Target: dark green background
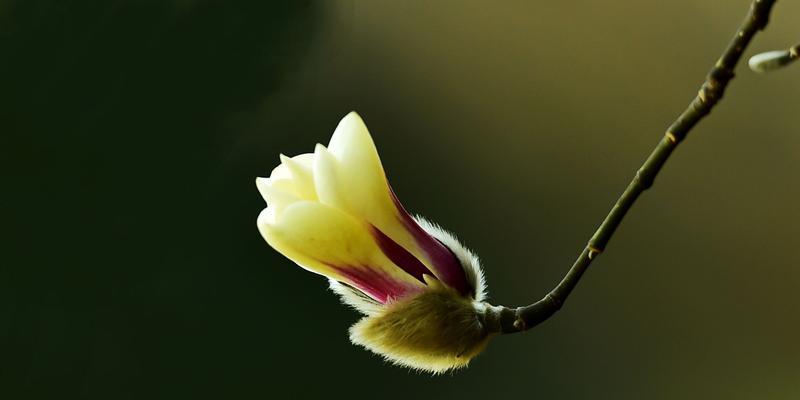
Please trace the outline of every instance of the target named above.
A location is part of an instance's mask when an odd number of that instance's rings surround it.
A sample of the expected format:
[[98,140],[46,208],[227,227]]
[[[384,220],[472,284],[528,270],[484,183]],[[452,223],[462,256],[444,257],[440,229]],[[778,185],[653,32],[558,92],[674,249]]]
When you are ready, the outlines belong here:
[[[347,342],[347,327],[358,317],[327,292],[325,280],[300,269],[268,247],[257,233],[254,220],[264,204],[255,188],[254,177],[267,175],[283,154],[310,152],[316,142],[326,143],[339,119],[352,109],[360,112],[370,128],[393,186],[407,207],[453,230],[482,257],[493,301],[512,306],[536,300],[558,281],[668,124],[686,105],[748,8],[749,0],[428,2],[109,1],[1,0],[0,9],[0,150],[2,157],[3,250],[0,271],[0,398],[112,398],[116,399],[361,397],[378,398],[797,399],[800,394],[800,123],[800,66],[760,77],[741,67],[723,103],[691,134],[623,224],[606,253],[593,266],[563,311],[527,334],[497,338],[469,369],[434,378],[393,367]],[[768,32],[758,36],[748,54],[788,46],[798,39],[799,3],[779,0]]]

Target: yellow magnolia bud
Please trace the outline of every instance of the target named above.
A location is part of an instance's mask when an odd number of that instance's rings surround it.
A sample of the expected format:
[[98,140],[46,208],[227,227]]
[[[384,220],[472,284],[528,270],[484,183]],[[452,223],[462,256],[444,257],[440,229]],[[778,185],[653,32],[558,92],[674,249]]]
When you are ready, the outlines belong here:
[[303,268],[329,278],[331,289],[345,302],[367,316],[350,328],[351,340],[397,364],[420,370],[438,373],[464,366],[484,348],[494,329],[487,320],[484,279],[477,257],[457,241],[454,236],[422,218],[411,216],[403,207],[390,188],[373,141],[363,121],[355,112],[350,112],[338,125],[327,147],[318,144],[314,152],[293,157],[281,156],[281,164],[273,170],[269,178],[257,178],[256,183],[268,206],[258,217],[257,225],[264,239],[274,248]]

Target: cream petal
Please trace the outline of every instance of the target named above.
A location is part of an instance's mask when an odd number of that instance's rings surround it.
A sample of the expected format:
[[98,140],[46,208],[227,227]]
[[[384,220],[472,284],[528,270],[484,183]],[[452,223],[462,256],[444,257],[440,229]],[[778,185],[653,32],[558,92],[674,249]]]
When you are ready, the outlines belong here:
[[398,220],[398,210],[392,200],[389,187],[376,148],[362,119],[354,112],[350,112],[338,125],[331,139],[328,149],[318,144],[315,161],[315,183],[321,201],[342,209],[350,214],[364,218],[413,254],[419,256],[412,237]]
[[393,224],[397,218],[397,210],[391,199],[389,187],[380,159],[373,141],[362,119],[354,111],[343,118],[337,127],[330,141],[328,149],[330,154],[337,162],[338,174],[336,174],[337,182],[334,189],[341,192],[331,197],[333,204],[344,209],[353,214],[366,216],[374,225],[378,226],[383,230]]
[[288,170],[293,179],[300,179],[312,181],[313,154],[302,154],[294,157],[290,157],[280,154],[280,159],[282,163]]
[[339,162],[322,144],[317,144],[315,148],[313,169],[314,183],[317,195],[320,202],[340,209],[353,215],[359,214],[352,213],[350,208],[345,204],[339,181]]
[[315,155],[315,186],[321,202],[340,208],[352,215],[365,219],[419,260],[439,278],[462,293],[471,292],[463,268],[453,253],[423,230],[395,198],[388,183],[374,143],[362,119],[354,112],[350,112],[338,125],[331,139],[328,149],[318,145]]
[[299,166],[310,173],[313,169],[313,165],[314,155],[313,153],[304,153],[290,158],[293,162],[300,165]]
[[310,174],[312,169],[313,161],[313,153],[302,153],[298,155],[290,157],[282,153],[278,155],[281,162],[286,164],[294,171],[298,171],[301,173],[306,173]]
[[313,154],[303,154],[293,157],[287,157],[281,153],[280,158],[282,163],[272,170],[270,176],[273,186],[277,186],[282,190],[288,192],[301,199],[308,200],[317,200],[317,196],[314,187],[312,170],[313,160]]
[[333,155],[344,164],[361,167],[366,169],[364,172],[370,177],[381,181],[385,184],[385,176],[376,147],[365,124],[359,115],[355,112],[350,112],[340,121],[331,138],[328,148]]
[[272,170],[270,177],[277,179],[302,178],[305,177],[311,178],[311,174],[314,156],[310,153],[304,153],[293,157],[289,157],[282,154],[279,155],[281,163]]
[[289,169],[284,163],[281,163],[272,170],[270,174],[270,178],[275,179],[291,179],[292,177],[291,171]]
[[269,206],[267,207],[272,209],[275,216],[278,217],[288,205],[300,201],[300,199],[289,191],[280,189],[280,185],[276,186],[271,178],[256,178],[256,185],[260,193]]
[[258,226],[262,235],[270,245],[305,269],[328,277],[357,288],[377,301],[385,303],[418,291],[425,287],[423,283],[406,273],[385,256],[374,240],[368,225],[328,205],[307,201],[298,201],[285,208],[275,224],[266,209],[259,218]]
[[312,193],[308,193],[308,188],[303,187],[297,180],[289,179],[278,179],[276,180],[272,179],[270,185],[273,190],[278,190],[282,192],[287,193],[293,196],[298,200],[308,200],[312,201],[316,200],[312,189]]

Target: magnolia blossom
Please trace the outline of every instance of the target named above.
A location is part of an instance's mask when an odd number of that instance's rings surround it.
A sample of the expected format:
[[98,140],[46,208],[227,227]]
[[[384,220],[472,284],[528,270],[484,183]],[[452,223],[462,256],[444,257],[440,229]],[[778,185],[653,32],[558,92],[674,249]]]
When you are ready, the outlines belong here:
[[346,303],[366,316],[350,328],[351,340],[397,364],[436,373],[464,366],[484,348],[491,334],[485,321],[484,278],[477,257],[458,242],[454,236],[420,217],[412,217],[403,207],[388,184],[381,162],[370,134],[359,115],[352,111],[340,121],[327,147],[317,143],[314,152],[291,157],[280,155],[281,162],[267,178],[256,178],[256,185],[268,205],[257,219],[258,229],[268,244],[304,269],[328,277],[331,289]]

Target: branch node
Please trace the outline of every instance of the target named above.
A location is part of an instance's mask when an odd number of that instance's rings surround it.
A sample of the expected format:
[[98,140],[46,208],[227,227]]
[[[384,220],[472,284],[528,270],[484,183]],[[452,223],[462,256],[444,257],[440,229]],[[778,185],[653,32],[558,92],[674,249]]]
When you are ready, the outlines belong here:
[[708,91],[706,87],[702,87],[698,92],[698,98],[701,104],[706,104],[708,100],[706,93]]
[[752,6],[752,19],[755,23],[756,27],[759,31],[765,28],[769,21],[769,11],[775,1],[766,2],[762,0],[755,0]]
[[672,144],[677,144],[677,139],[675,135],[672,132],[668,131],[665,135],[668,142],[669,142]]
[[722,58],[709,73],[707,77],[706,84],[712,87],[717,87],[722,85],[720,84],[726,83],[732,79],[735,75],[734,71],[723,63]]
[[603,249],[598,248],[590,244],[588,247],[588,258],[591,260],[598,255],[602,253]]
[[515,319],[513,323],[513,327],[519,331],[524,331],[528,329],[527,325],[525,321],[520,314],[520,312],[521,308],[517,308],[516,313]]
[[651,174],[648,174],[648,171],[644,170],[644,168],[640,168],[637,172],[634,179],[635,179],[636,184],[640,186],[642,191],[649,189],[652,186],[654,178]]

